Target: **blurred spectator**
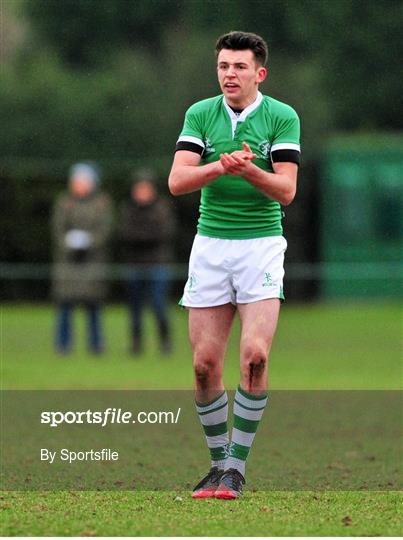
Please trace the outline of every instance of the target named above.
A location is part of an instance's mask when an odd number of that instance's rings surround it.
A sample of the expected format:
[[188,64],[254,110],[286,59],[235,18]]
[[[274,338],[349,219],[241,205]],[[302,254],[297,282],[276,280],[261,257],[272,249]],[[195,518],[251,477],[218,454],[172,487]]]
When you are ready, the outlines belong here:
[[109,197],[99,189],[99,174],[95,165],[87,163],[77,163],[70,168],[68,192],[62,195],[55,204],[52,227],[53,227],[54,251],[53,294],[58,306],[58,312],[56,336],[56,348],[59,353],[66,354],[71,350],[72,340],[72,309],[79,304],[83,305],[87,311],[88,323],[88,345],[91,352],[100,354],[103,349],[103,342],[100,319],[100,306],[106,295],[107,287],[106,265],[108,256],[108,243],[112,222],[112,207]]
[[143,169],[134,173],[130,199],[122,205],[120,225],[124,251],[125,260],[131,267],[128,286],[128,294],[131,329],[131,351],[135,354],[141,353],[143,348],[143,329],[142,318],[145,305],[150,303],[156,318],[159,332],[161,353],[169,354],[172,350],[170,327],[167,315],[167,303],[170,279],[169,270],[166,263],[172,261],[172,245],[175,229],[175,217],[168,201],[162,198],[158,193],[153,172],[147,169]]

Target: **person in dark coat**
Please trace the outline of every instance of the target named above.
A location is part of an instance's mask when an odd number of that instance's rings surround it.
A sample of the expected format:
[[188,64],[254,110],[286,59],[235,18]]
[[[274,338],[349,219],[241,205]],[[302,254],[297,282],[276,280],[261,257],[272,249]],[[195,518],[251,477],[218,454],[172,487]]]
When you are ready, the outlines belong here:
[[53,297],[57,305],[56,350],[63,355],[70,352],[72,344],[72,311],[79,303],[86,308],[88,319],[88,341],[90,352],[99,353],[104,349],[100,321],[100,307],[106,296],[107,290],[107,274],[108,246],[112,224],[112,206],[109,196],[99,189],[99,175],[95,166],[87,163],[77,163],[70,168],[68,192],[62,194],[56,202],[53,213],[52,226],[54,249],[54,262],[52,288]]
[[170,354],[172,346],[170,326],[167,314],[167,304],[170,279],[168,264],[173,259],[173,240],[175,232],[175,217],[169,202],[158,194],[152,171],[144,169],[137,172],[133,177],[130,199],[122,205],[120,224],[121,238],[123,244],[124,258],[130,266],[130,273],[128,287],[128,303],[131,326],[131,351],[135,354],[141,353],[143,348],[143,326],[142,322],[144,307],[150,303],[156,318],[159,332],[161,353]]

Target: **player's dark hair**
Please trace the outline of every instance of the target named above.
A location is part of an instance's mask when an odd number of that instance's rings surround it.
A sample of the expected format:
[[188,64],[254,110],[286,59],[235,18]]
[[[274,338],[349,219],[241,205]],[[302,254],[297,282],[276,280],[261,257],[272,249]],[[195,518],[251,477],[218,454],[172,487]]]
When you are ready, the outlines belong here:
[[268,47],[263,38],[256,34],[247,32],[237,31],[233,31],[219,37],[216,43],[216,54],[217,56],[222,49],[239,50],[246,50],[250,49],[253,53],[258,64],[265,66],[268,56]]

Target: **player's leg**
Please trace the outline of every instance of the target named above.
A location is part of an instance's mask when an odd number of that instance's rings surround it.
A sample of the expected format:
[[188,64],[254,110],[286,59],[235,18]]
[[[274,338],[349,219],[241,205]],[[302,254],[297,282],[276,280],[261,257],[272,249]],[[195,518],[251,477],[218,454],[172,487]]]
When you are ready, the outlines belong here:
[[241,388],[254,396],[258,396],[267,392],[268,378],[268,356],[270,351],[277,326],[280,308],[280,300],[276,298],[272,298],[248,304],[238,304],[238,310],[240,315],[241,325],[240,359],[241,381]]
[[226,463],[225,472],[215,496],[219,498],[236,498],[241,494],[244,481],[246,460],[253,442],[257,428],[267,403],[267,391],[268,357],[277,325],[280,306],[280,299],[268,299],[238,306],[241,322],[240,362],[241,381],[235,395],[234,408],[234,426],[232,432],[229,454]]
[[201,403],[206,403],[217,397],[224,389],[222,378],[224,359],[229,336],[236,309],[232,304],[229,303],[221,306],[201,308],[189,308],[189,336],[193,353],[193,366],[195,378],[196,400]]
[[195,394],[197,411],[204,430],[211,459],[211,470],[194,489],[192,496],[196,498],[212,497],[218,486],[227,455],[229,439],[227,422],[228,414],[228,399],[223,385],[222,376],[227,343],[235,312],[233,304],[226,304],[221,306],[202,308],[189,308],[189,334],[193,352],[193,364],[195,379]]

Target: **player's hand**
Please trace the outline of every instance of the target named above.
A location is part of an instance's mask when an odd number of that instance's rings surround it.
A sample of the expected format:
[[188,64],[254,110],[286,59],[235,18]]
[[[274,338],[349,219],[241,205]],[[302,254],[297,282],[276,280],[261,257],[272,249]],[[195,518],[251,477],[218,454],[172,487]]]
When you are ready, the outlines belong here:
[[245,142],[243,142],[242,145],[244,149],[245,152],[252,155],[254,157],[250,159],[252,159],[256,158],[256,154],[253,153],[249,145]]
[[230,154],[225,153],[220,156],[220,162],[224,170],[224,174],[228,174],[238,176],[243,176],[247,171],[251,163],[251,159],[241,151],[237,151]]
[[220,156],[220,161],[224,169],[225,174],[229,174],[238,176],[242,176],[246,174],[251,165],[252,160],[256,158],[256,154],[253,153],[250,147],[247,143],[243,143],[243,150],[238,150],[231,153],[232,154],[225,153]]

